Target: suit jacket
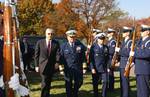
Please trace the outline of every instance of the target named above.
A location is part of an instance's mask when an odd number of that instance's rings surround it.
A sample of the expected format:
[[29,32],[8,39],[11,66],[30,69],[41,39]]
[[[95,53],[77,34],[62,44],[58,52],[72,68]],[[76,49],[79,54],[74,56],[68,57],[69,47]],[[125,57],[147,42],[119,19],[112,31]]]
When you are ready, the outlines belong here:
[[60,49],[59,44],[56,40],[52,40],[51,43],[51,50],[49,55],[48,50],[48,48],[46,43],[46,39],[41,39],[43,40],[39,40],[36,45],[35,50],[35,65],[38,66],[39,66],[40,73],[44,75],[52,75],[55,69],[55,66],[56,62],[59,62],[59,53]]

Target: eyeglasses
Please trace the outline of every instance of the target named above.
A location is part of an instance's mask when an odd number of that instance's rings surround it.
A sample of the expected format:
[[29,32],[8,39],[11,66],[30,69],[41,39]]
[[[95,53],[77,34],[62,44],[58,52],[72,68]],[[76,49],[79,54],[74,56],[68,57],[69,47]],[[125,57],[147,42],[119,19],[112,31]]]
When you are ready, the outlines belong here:
[[47,33],[47,35],[53,35],[53,33]]

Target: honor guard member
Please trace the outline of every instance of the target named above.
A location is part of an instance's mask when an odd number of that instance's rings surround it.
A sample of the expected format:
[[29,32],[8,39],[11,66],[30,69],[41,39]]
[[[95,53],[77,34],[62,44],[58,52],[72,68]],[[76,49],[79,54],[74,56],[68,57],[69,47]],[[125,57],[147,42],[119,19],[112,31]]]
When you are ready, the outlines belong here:
[[102,31],[98,29],[92,29],[93,35],[92,33],[93,39],[93,43],[95,43],[96,37],[97,34],[102,33]]
[[86,56],[88,66],[91,66],[88,64],[90,64],[89,60],[89,56],[91,45],[95,43],[96,41],[96,37],[95,36],[100,33],[102,33],[102,31],[98,29],[92,29],[92,35],[90,43],[87,45]]
[[88,46],[89,50],[91,46],[91,45],[96,42],[96,35],[100,33],[102,33],[102,31],[98,29],[92,29],[92,41],[91,42]]
[[107,45],[109,49],[109,55],[108,68],[107,70],[109,78],[108,76],[108,81],[109,79],[108,84],[109,82],[108,86],[108,89],[111,91],[115,90],[114,89],[114,72],[112,68],[111,70],[111,62],[115,51],[116,41],[114,38],[114,35],[116,31],[114,29],[108,28],[107,32],[108,42],[107,40]]
[[[130,35],[132,31],[132,28],[128,27],[123,27],[122,36],[124,38],[121,44],[121,48],[116,48],[115,50],[119,52],[120,56],[120,68],[119,66],[120,70],[120,79],[121,93],[121,97],[129,97],[129,77],[125,77],[124,74],[124,73],[128,59],[131,47],[132,40],[130,39]],[[120,53],[119,51],[120,49]]]
[[150,35],[149,37],[150,33],[150,26],[145,25],[141,25],[141,39],[137,42],[135,50],[135,54],[133,51],[133,54],[131,53],[133,56],[134,54],[135,60],[135,72],[136,76],[137,88],[137,97],[150,97]]
[[[61,45],[61,64],[65,65],[64,66],[64,74],[66,90],[67,97],[78,97],[78,93],[79,89],[81,86],[83,82],[83,66],[82,66],[85,61],[86,61],[85,52],[86,48],[85,47],[80,41],[75,39],[76,37],[76,32],[78,31],[74,30],[70,30],[66,32],[67,38],[68,41],[65,43]],[[74,85],[73,83],[74,81]]]
[[98,86],[99,80],[102,81],[102,97],[106,97],[107,85],[107,67],[108,55],[109,51],[107,46],[103,44],[105,43],[104,42],[106,35],[105,33],[100,33],[96,35],[96,43],[92,45],[91,49],[90,50],[90,57],[91,67],[93,87],[94,93],[94,97],[99,97],[98,94]]

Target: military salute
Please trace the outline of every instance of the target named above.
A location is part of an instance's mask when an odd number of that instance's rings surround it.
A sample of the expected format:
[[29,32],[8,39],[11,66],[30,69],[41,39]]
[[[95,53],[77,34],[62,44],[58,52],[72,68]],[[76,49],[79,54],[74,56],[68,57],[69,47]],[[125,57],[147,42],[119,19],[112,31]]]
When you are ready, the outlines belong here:
[[[78,93],[79,89],[81,86],[83,82],[83,68],[82,64],[84,63],[86,58],[85,57],[85,51],[86,49],[84,45],[79,41],[75,39],[76,37],[76,32],[78,31],[74,30],[70,30],[66,32],[68,42],[67,42],[63,44],[62,43],[61,50],[61,64],[65,65],[64,66],[64,73],[65,81],[66,91],[67,97],[78,97]],[[74,80],[74,84],[73,86],[73,82]]]
[[150,33],[150,26],[145,25],[141,25],[141,39],[137,42],[135,50],[135,54],[134,52],[131,52],[132,56],[133,54],[135,58],[135,72],[136,76],[137,88],[137,97],[150,97],[150,35],[149,37]]
[[108,48],[105,44],[104,46],[104,42],[106,35],[105,37],[105,33],[100,33],[96,35],[96,43],[93,44],[90,51],[90,59],[91,65],[92,77],[93,85],[94,93],[94,97],[98,97],[98,85],[100,79],[102,82],[102,97],[106,97],[107,85],[107,69],[108,53]]
[[107,40],[107,45],[109,49],[109,54],[108,67],[107,72],[108,70],[108,77],[109,75],[108,79],[109,77],[108,82],[109,82],[108,87],[109,90],[112,91],[114,90],[114,72],[112,68],[111,67],[111,62],[115,51],[116,41],[114,38],[114,35],[116,31],[114,29],[108,28],[107,32],[108,42]]
[[[122,42],[120,50],[119,54],[120,52],[120,68],[119,66],[120,70],[120,79],[121,93],[121,97],[129,97],[129,77],[125,77],[124,74],[126,66],[128,60],[129,54],[131,47],[130,49],[131,45],[132,41],[131,42],[130,35],[132,31],[132,28],[127,27],[123,27],[122,32],[122,36],[124,39]],[[117,48],[114,50],[119,51],[119,49]]]

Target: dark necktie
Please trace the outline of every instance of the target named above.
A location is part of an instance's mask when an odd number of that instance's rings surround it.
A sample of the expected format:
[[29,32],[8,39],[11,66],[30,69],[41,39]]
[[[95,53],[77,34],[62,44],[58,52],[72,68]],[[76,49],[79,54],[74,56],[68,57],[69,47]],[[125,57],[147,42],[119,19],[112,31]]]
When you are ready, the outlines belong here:
[[51,48],[51,41],[49,39],[48,44],[48,54],[50,54]]
[[71,47],[73,47],[73,43],[71,43]]

